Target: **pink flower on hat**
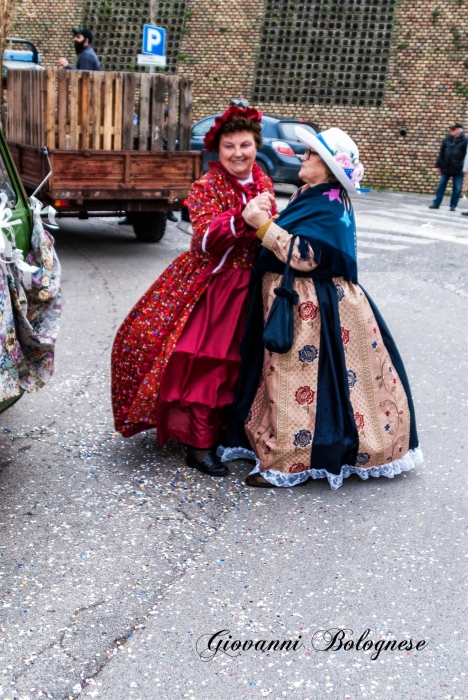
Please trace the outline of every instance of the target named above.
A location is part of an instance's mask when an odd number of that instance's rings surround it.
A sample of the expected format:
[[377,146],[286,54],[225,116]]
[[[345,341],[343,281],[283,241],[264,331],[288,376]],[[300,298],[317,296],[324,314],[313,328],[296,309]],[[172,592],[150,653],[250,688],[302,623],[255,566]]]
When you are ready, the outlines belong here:
[[351,156],[344,152],[339,152],[334,156],[334,160],[340,165],[354,184],[358,183],[363,177],[364,173],[364,168],[362,164],[358,160],[354,161]]
[[364,167],[362,163],[358,163],[354,169],[354,172],[352,173],[351,180],[353,183],[357,183],[363,178],[364,174]]
[[352,160],[350,156],[344,152],[340,152],[334,156],[334,158],[343,169],[348,168],[354,168],[354,165]]

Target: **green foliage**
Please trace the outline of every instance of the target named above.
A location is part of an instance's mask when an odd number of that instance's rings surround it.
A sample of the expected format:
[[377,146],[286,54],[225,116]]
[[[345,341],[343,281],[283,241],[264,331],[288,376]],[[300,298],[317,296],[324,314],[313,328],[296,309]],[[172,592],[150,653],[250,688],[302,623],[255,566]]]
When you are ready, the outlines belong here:
[[458,29],[456,26],[453,26],[449,28],[452,35],[453,42],[456,50],[464,50],[468,49],[468,43],[462,41],[462,38]]
[[455,85],[454,92],[465,100],[467,100],[468,102],[468,84],[464,84],[457,80],[456,82],[455,80]]
[[431,23],[435,25],[439,18],[440,16],[441,18],[442,12],[437,8],[436,8],[432,11],[431,16]]

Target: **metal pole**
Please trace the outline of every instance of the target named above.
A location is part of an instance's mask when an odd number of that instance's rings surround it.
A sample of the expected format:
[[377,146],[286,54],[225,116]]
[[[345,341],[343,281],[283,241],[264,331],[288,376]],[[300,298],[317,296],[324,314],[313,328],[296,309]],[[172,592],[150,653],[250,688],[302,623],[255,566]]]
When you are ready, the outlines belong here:
[[[150,23],[151,25],[155,26],[156,20],[156,4],[157,0],[150,0],[149,8],[150,16]],[[149,69],[149,73],[155,73],[155,67],[150,65]]]

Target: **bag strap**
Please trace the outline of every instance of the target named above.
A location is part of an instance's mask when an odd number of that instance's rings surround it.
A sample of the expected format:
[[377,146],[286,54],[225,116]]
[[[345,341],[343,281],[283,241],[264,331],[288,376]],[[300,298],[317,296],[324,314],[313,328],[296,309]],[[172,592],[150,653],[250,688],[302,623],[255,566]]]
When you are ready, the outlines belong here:
[[292,292],[293,279],[294,279],[293,275],[290,270],[290,264],[293,250],[295,243],[295,241],[298,236],[292,236],[291,241],[288,253],[287,261],[286,263],[281,286]]
[[298,294],[293,290],[294,276],[290,269],[290,264],[295,241],[298,236],[293,236],[291,240],[281,286],[274,289],[274,292],[277,297],[286,297],[292,305],[298,305],[299,298]]

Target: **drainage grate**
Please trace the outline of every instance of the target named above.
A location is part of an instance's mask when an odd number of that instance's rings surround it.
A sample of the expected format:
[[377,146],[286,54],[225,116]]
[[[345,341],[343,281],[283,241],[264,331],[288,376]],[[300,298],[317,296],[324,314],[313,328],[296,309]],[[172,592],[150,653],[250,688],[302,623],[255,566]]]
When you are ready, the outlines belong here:
[[[136,70],[136,55],[141,52],[142,29],[143,23],[149,23],[149,2],[138,0],[85,0],[83,13],[84,25],[90,28],[96,36],[93,45],[101,61],[103,69],[108,71],[119,70]],[[156,25],[167,28],[166,38],[167,72],[176,73],[181,40],[181,34],[185,19],[187,0],[159,0],[156,4]]]
[[265,0],[265,9],[253,90],[253,99],[257,102],[344,105],[382,105],[396,0],[320,0],[312,1],[288,0]]

